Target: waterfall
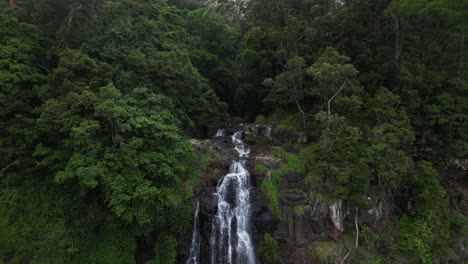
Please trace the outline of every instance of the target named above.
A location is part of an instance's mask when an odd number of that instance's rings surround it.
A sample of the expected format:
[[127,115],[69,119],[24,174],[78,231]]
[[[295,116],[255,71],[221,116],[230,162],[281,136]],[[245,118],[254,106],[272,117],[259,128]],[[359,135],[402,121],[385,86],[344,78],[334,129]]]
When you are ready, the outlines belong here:
[[217,138],[215,137],[220,137],[224,136],[226,132],[225,129],[218,129],[214,137]]
[[200,241],[199,220],[199,203],[198,198],[195,203],[195,209],[193,227],[191,246],[188,261],[187,259],[186,264],[199,264],[200,248]]
[[[242,160],[232,161],[229,172],[218,183],[215,195],[217,199],[217,213],[213,221],[210,242],[210,250],[211,264],[255,264],[255,257],[249,231],[251,209],[250,211],[250,176],[246,166],[246,160]],[[235,148],[240,158],[248,157],[250,153],[250,148],[241,141],[242,132],[236,132],[231,138]]]

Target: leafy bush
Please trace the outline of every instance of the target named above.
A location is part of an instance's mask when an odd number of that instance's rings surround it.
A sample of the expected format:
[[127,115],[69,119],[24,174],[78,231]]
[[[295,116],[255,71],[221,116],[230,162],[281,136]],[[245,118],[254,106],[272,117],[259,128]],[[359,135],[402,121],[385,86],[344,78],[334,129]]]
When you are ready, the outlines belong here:
[[255,123],[259,124],[266,123],[267,123],[267,120],[265,116],[263,115],[257,115],[256,120],[255,118]]
[[279,150],[274,153],[274,156],[286,160],[286,164],[282,164],[280,168],[280,170],[283,174],[288,172],[289,171],[296,174],[301,175],[305,174],[305,165],[304,161],[302,157],[296,153],[294,153],[282,150]]
[[80,237],[77,247],[74,249],[73,245],[69,248],[69,255],[74,250],[76,256],[73,259],[72,263],[100,263],[104,264],[121,263],[130,263],[134,261],[134,256],[135,240],[131,233],[116,224],[110,224],[97,233],[90,233],[85,237]]
[[265,233],[263,237],[259,244],[257,251],[257,252],[259,256],[264,262],[264,263],[273,264],[278,262],[278,244],[274,236],[268,233]]
[[153,264],[171,264],[175,263],[176,258],[177,254],[176,250],[177,246],[177,242],[175,238],[173,236],[164,234],[159,237],[156,241],[155,246],[155,258],[148,263]]
[[297,131],[301,131],[304,129],[303,125],[303,121],[301,116],[299,115],[301,114],[289,114],[283,119],[279,122],[277,126],[280,128],[285,128],[292,129]]
[[333,242],[327,241],[316,241],[311,245],[309,249],[313,259],[322,262],[326,261],[328,258],[334,255],[335,249]]
[[191,230],[192,214],[192,208],[191,204],[182,204],[182,205],[175,207],[170,208],[169,211],[167,222],[168,222],[170,227],[170,231],[174,234],[179,235],[189,232]]

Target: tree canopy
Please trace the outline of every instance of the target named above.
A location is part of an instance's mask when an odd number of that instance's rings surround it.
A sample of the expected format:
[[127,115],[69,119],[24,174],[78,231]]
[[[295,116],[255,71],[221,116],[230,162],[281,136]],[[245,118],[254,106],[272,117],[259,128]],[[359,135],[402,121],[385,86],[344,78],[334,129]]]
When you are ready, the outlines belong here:
[[[308,144],[288,144],[283,148],[295,151],[280,153],[290,164],[279,169],[279,174],[289,170],[301,176],[309,191],[324,194],[331,201],[344,200],[361,209],[367,209],[369,192],[385,192],[408,200],[389,225],[389,234],[374,243],[382,263],[395,263],[404,258],[413,263],[454,263],[455,259],[442,253],[452,248],[459,225],[451,216],[462,213],[448,207],[447,196],[440,183],[439,170],[468,156],[468,76],[467,57],[468,3],[464,0],[341,0],[256,0],[214,1],[192,0],[17,0],[0,2],[0,210],[0,263],[132,263],[135,250],[143,241],[150,240],[153,247],[144,261],[169,264],[175,262],[178,239],[190,230],[191,200],[199,166],[204,164],[187,139],[197,136],[210,119],[237,116],[248,122],[260,121],[274,123],[280,128],[309,136]],[[276,218],[281,218],[281,209],[277,206],[279,178],[274,177],[259,187],[265,202]],[[259,245],[262,256],[278,247],[274,236],[266,233]],[[273,254],[269,261],[277,261],[277,255]]]

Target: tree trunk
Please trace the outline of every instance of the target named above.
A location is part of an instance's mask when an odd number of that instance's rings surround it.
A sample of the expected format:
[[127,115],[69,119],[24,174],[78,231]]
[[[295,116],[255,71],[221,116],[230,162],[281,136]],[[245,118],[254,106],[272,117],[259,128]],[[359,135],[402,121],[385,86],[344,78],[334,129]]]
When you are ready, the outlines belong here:
[[304,129],[307,129],[307,122],[306,118],[307,118],[305,113],[300,105],[300,104],[296,97],[294,97],[295,102],[298,109],[302,116],[303,121],[303,125]]
[[152,248],[152,243],[149,243],[148,238],[144,236],[141,236],[136,238],[136,246],[134,254],[136,264],[143,264],[150,259],[149,252],[151,252]]
[[13,9],[15,8],[16,4],[16,0],[8,0],[8,2],[10,9],[14,10]]
[[459,80],[462,76],[462,72],[464,68],[464,55],[465,43],[464,32],[462,31],[460,35],[460,49],[458,59],[458,73],[457,71],[458,78]]
[[334,98],[338,95],[345,86],[346,84],[346,80],[341,86],[337,92],[328,100],[327,105],[327,117],[328,121],[327,121],[328,123],[331,117],[331,103]]
[[394,32],[395,36],[394,45],[394,59],[397,60],[398,60],[401,54],[400,37],[400,17],[397,13],[396,15],[391,9],[391,15],[393,19],[394,25]]

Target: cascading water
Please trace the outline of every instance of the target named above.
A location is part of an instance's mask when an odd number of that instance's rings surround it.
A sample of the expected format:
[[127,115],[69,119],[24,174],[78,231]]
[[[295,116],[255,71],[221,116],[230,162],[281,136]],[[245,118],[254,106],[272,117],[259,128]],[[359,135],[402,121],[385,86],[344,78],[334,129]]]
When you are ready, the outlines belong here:
[[191,243],[191,247],[188,260],[187,259],[186,264],[199,264],[200,250],[200,241],[199,220],[199,202],[200,201],[196,200],[195,205],[195,209],[193,227],[192,239]]
[[225,129],[218,129],[214,137],[217,138],[215,137],[220,137],[224,136],[226,132]]
[[[211,237],[210,238],[210,260],[211,264],[255,264],[256,262],[251,239],[249,234],[250,216],[251,212],[250,207],[250,175],[246,168],[246,160],[241,158],[248,157],[250,153],[250,148],[244,144],[241,138],[241,132],[236,132],[231,138],[235,149],[241,159],[231,163],[229,173],[222,178],[218,183],[215,195],[217,202],[217,213],[213,220]],[[195,206],[192,241],[189,257],[185,264],[198,264],[208,262],[200,259],[200,249],[201,239],[199,227],[199,203],[197,199]],[[222,137],[226,135],[225,129],[219,129],[214,137]]]
[[[210,242],[210,250],[211,264],[255,264],[255,257],[249,232],[250,216],[251,212],[250,207],[250,175],[246,168],[246,160],[238,160],[231,163],[229,173],[222,178],[218,184],[215,195],[217,199],[217,213],[213,221]],[[236,132],[232,137],[234,148],[238,153],[240,158],[248,157],[250,152],[249,147],[245,145],[241,139],[241,132]]]

